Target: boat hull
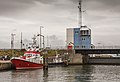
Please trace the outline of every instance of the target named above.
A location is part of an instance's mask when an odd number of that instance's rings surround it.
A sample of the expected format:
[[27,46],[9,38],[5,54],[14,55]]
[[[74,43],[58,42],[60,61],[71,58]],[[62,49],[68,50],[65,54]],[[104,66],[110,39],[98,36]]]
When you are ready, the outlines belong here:
[[12,59],[11,62],[15,65],[15,69],[38,69],[43,68],[43,64],[35,63],[23,60],[17,59]]

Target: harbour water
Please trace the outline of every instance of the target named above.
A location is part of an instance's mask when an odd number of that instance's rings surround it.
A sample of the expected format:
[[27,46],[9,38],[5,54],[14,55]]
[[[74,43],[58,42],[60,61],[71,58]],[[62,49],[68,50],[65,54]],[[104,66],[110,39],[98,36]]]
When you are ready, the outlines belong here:
[[69,66],[65,67],[63,66],[49,67],[48,72],[43,72],[43,69],[31,70],[17,70],[1,71],[0,74],[0,82],[120,82],[120,66],[118,65],[119,66],[113,65],[80,65],[76,66]]

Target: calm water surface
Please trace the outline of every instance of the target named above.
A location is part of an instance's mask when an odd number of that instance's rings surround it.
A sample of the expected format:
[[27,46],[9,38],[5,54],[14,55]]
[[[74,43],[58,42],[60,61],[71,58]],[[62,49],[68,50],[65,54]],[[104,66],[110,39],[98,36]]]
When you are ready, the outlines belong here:
[[78,66],[72,66],[64,67],[60,66],[56,67],[49,67],[48,72],[48,76],[45,74],[44,73],[42,69],[32,70],[16,70],[4,71],[0,72],[0,82],[120,82],[120,66],[104,65],[80,65]]

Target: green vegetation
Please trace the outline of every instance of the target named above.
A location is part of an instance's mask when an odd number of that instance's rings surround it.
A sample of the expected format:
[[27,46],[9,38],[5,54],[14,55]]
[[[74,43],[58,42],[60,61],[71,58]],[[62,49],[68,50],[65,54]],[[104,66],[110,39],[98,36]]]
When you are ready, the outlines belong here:
[[[19,49],[13,50],[10,49],[6,50],[2,49],[1,51],[0,49],[0,56],[5,56],[6,55],[10,57],[23,55],[25,50],[20,51],[22,50]],[[63,54],[67,52],[66,50],[49,50],[47,51],[48,53],[48,57],[52,56],[56,56],[56,54]]]
[[21,52],[20,50],[13,50],[7,49],[9,50],[2,50],[4,49],[0,50],[0,56],[5,56],[6,55],[10,57],[14,56],[18,56],[23,55],[24,51]]
[[48,51],[48,56],[56,56],[57,50],[48,50],[47,53]]
[[56,54],[61,54],[61,55],[67,52],[67,50],[48,50],[47,53],[48,51],[48,56],[56,56]]

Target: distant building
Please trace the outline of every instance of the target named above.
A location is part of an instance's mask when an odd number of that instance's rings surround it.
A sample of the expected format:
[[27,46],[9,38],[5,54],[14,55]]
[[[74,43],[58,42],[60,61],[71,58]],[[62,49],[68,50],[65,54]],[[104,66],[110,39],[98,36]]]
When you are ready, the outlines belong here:
[[67,28],[67,39],[66,37],[67,41],[67,46],[70,46],[72,43],[72,46],[73,44],[72,49],[87,49],[91,48],[91,29],[86,26],[81,26],[81,28]]

